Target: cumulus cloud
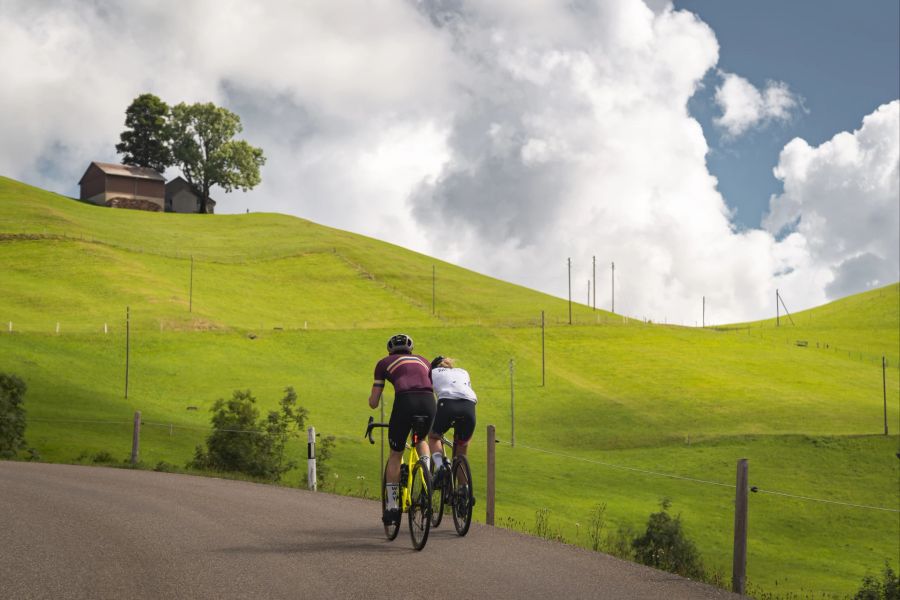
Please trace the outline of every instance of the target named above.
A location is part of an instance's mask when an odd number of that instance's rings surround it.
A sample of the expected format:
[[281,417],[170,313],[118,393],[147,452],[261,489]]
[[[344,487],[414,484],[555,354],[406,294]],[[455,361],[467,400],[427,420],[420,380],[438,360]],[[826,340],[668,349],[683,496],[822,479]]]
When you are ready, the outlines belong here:
[[715,101],[721,110],[723,115],[714,119],[714,123],[726,131],[729,136],[736,137],[754,127],[761,126],[774,121],[786,121],[790,119],[793,111],[801,107],[801,101],[784,82],[767,81],[764,89],[760,90],[746,79],[732,73],[722,73],[722,84],[716,88]]
[[[616,308],[627,314],[690,324],[699,319],[701,295],[707,296],[708,316],[719,322],[767,315],[776,286],[795,288],[795,305],[818,301],[845,260],[847,273],[871,272],[873,260],[854,250],[826,260],[808,226],[816,220],[807,201],[786,200],[768,229],[737,231],[704,161],[708,148],[700,125],[688,114],[687,101],[719,59],[715,33],[694,15],[663,0],[496,1],[476,4],[461,0],[270,2],[263,8],[237,0],[95,2],[0,0],[0,55],[13,58],[0,62],[0,111],[14,117],[0,121],[0,172],[65,193],[77,194],[76,181],[90,160],[117,160],[114,149],[129,101],[147,90],[171,102],[215,101],[242,115],[245,139],[267,151],[262,184],[250,193],[214,194],[221,212],[280,211],[384,239],[560,296],[566,293],[566,257],[573,257],[575,283],[590,278],[592,255],[598,258],[598,303],[608,307],[609,262],[616,262]],[[795,107],[790,91],[774,84],[759,94],[761,119],[780,119]],[[777,242],[774,231],[799,219],[798,229]],[[846,287],[859,284],[859,278],[846,276]]]
[[788,143],[782,151],[774,175],[783,182],[784,192],[770,198],[770,211],[762,224],[775,235],[790,228],[805,240],[810,260],[830,276],[824,291],[832,298],[891,283],[900,279],[900,143],[900,101],[895,100],[878,108],[863,119],[861,128],[853,132],[842,132],[817,147],[812,147],[804,140],[797,138]]

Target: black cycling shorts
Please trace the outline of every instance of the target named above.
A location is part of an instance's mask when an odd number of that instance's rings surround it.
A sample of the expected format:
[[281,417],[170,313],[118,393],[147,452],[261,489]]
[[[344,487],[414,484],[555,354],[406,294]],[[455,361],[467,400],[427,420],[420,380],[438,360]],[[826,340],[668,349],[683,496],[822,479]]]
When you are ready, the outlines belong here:
[[[418,435],[420,440],[425,440],[433,422],[436,410],[434,392],[411,391],[396,394],[394,401],[389,423],[388,433],[390,448],[395,451],[402,452],[405,447],[406,440],[411,430]],[[412,418],[418,416],[424,417],[422,421],[417,422]]]
[[444,435],[450,427],[454,426],[454,442],[462,446],[466,445],[474,433],[476,421],[475,403],[465,399],[454,399],[442,399],[438,400],[437,412],[432,429],[432,434],[438,436]]

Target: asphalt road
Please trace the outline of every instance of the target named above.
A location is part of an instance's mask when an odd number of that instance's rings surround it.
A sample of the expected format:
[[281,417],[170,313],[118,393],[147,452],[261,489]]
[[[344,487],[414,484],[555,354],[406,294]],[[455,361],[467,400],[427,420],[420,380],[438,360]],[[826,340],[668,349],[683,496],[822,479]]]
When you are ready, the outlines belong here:
[[466,538],[458,538],[447,520],[433,532],[423,552],[412,551],[405,519],[399,537],[387,543],[380,525],[380,504],[365,500],[243,482],[142,471],[64,465],[0,462],[0,597],[7,599],[76,599],[377,598],[494,598],[709,599],[740,598],[721,590],[612,557],[474,523]]

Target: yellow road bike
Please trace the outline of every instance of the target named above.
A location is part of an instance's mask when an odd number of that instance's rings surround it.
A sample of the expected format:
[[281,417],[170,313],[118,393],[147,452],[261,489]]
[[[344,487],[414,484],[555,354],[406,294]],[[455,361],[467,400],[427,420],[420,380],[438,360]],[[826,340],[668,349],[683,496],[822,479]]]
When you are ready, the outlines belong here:
[[[413,427],[412,440],[406,443],[406,449],[401,458],[401,466],[399,494],[399,506],[401,515],[406,512],[413,546],[417,550],[421,550],[426,544],[431,526],[432,512],[431,499],[432,479],[428,468],[423,465],[415,446],[421,441],[415,433],[416,427]],[[372,434],[373,429],[379,427],[387,428],[389,424],[376,422],[370,415],[365,435],[371,443],[375,443]],[[399,521],[384,525],[384,530],[388,540],[394,540],[398,534],[400,525]],[[386,507],[387,500],[386,479],[386,465],[382,475],[381,489],[382,497],[382,515]],[[412,421],[416,424],[430,420],[428,416],[414,416]]]

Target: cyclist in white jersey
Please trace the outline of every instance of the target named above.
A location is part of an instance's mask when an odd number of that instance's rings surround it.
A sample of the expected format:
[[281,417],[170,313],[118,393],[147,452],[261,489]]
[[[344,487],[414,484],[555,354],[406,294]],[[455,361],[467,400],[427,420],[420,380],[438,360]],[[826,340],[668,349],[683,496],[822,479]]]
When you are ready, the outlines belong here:
[[452,425],[454,429],[454,452],[458,455],[465,455],[475,429],[476,419],[475,408],[477,397],[471,385],[470,376],[466,370],[455,367],[455,359],[439,356],[432,361],[432,380],[434,392],[438,399],[437,411],[429,438],[429,442],[435,473],[439,473],[442,466],[450,467],[444,456],[441,438]]

